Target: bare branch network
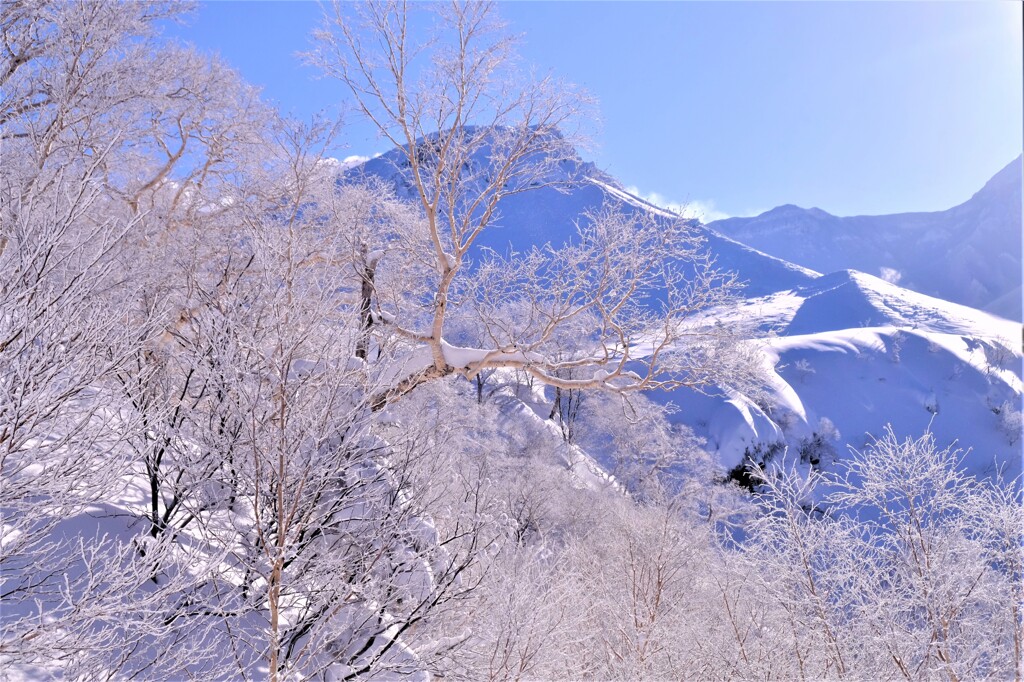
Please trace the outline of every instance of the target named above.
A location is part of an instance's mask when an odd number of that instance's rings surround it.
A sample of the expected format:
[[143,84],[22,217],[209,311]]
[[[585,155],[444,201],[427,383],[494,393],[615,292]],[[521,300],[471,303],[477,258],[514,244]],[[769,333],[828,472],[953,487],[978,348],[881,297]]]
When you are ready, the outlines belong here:
[[[745,387],[762,363],[741,325],[717,321],[737,290],[734,276],[717,270],[695,226],[615,202],[581,215],[570,239],[508,252],[484,249],[510,200],[575,189],[588,180],[573,147],[591,109],[585,94],[548,76],[523,76],[491,3],[330,5],[312,59],[393,146],[388,177],[361,177],[327,156],[342,130],[336,121],[283,119],[221,61],[160,38],[160,22],[181,16],[179,2],[4,1],[0,5],[0,667],[12,678],[332,680],[1019,678],[1023,636],[1020,485],[956,474],[956,453],[887,433],[854,458],[848,479],[796,474],[780,465],[747,472],[754,497],[729,484],[698,438],[644,393],[649,389]],[[857,516],[866,504],[882,510],[884,524]],[[426,40],[416,12],[435,16]]]

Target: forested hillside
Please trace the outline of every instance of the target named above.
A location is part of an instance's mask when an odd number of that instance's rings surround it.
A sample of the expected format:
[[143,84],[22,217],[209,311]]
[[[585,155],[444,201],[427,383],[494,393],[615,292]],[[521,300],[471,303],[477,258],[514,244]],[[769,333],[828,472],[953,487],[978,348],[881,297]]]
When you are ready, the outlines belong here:
[[[339,3],[329,8],[309,58],[344,99],[377,125],[394,150],[353,170],[328,156],[346,129],[334,120],[283,117],[219,59],[161,37],[160,29],[186,9],[178,3],[4,2],[0,25],[0,672],[3,679],[444,679],[1021,678],[1024,514],[1010,454],[1020,434],[1020,351],[1004,337],[1020,327],[850,273],[822,277],[645,204],[578,157],[575,125],[592,111],[584,93],[550,77],[525,76],[490,4]],[[910,408],[866,409],[890,380]],[[871,431],[850,451],[840,443],[836,423]],[[432,41],[423,40],[409,12],[431,13]],[[964,456],[953,437],[990,450]],[[849,332],[862,314],[871,317],[861,336]]]

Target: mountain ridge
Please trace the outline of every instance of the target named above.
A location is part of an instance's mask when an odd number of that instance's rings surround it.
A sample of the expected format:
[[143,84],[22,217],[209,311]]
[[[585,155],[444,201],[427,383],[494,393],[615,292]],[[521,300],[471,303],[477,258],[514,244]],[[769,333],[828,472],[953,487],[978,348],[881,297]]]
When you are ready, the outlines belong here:
[[817,208],[805,209],[788,203],[751,218],[729,218],[708,223],[709,228],[762,251],[819,272],[853,269],[872,274],[919,292],[986,311],[1017,321],[1022,320],[1021,275],[1021,208],[1022,158],[1018,155],[966,201],[943,211],[902,213],[878,216],[837,217]]
[[[762,345],[767,385],[762,396],[725,389],[713,395],[686,390],[649,393],[654,401],[679,406],[675,419],[705,440],[707,450],[727,469],[742,463],[752,453],[775,451],[780,447],[802,452],[814,441],[839,458],[850,448],[864,448],[890,422],[897,432],[914,436],[928,429],[943,446],[955,443],[974,451],[966,465],[974,473],[987,476],[1001,467],[1012,475],[1020,474],[1019,446],[1007,426],[1020,411],[1022,391],[1019,344],[1021,326],[1006,317],[910,289],[901,282],[848,266],[816,271],[783,257],[772,243],[750,245],[710,225],[692,222],[721,269],[736,271],[748,284],[741,299],[728,309],[707,311],[719,321],[760,327],[767,337],[750,342]],[[648,213],[670,221],[679,217],[636,196],[577,157],[562,169],[572,181],[559,191],[547,186],[501,199],[497,222],[481,234],[477,247],[521,251],[548,243],[556,246],[574,238],[580,216],[609,202],[619,210]],[[801,227],[811,234],[830,234],[841,252],[860,237],[847,225],[877,225],[875,217],[837,218],[824,211],[785,205],[761,215],[789,220],[774,226],[786,235]],[[938,215],[949,217],[953,227],[985,215],[988,230],[1005,225],[1006,198],[1013,195],[1015,174],[1013,168],[996,176],[968,201]],[[366,169],[402,194],[405,170],[391,159],[377,160]],[[902,214],[901,226],[913,232],[933,223],[936,214]],[[822,229],[822,224],[840,228],[838,234]],[[961,266],[979,267],[966,260]]]

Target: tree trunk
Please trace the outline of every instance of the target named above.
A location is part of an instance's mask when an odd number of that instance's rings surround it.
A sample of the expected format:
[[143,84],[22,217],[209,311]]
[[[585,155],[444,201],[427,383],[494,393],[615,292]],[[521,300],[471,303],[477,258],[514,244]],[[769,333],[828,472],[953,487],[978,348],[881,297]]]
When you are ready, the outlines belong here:
[[366,263],[361,278],[360,310],[361,328],[355,351],[355,356],[365,361],[368,355],[369,333],[373,325],[373,321],[371,309],[372,296],[374,288],[375,267]]

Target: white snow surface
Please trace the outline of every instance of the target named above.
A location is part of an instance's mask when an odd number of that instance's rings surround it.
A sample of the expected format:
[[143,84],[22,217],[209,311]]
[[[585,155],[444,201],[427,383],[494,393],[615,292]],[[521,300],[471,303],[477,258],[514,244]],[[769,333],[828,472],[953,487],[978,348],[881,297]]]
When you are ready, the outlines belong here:
[[683,391],[658,397],[682,406],[678,418],[692,426],[726,467],[736,466],[755,445],[781,442],[795,453],[819,431],[824,418],[840,432],[830,443],[839,458],[850,448],[861,449],[882,433],[883,425],[892,423],[898,435],[915,437],[930,428],[941,446],[952,444],[969,451],[964,466],[974,474],[990,475],[999,470],[1012,478],[1021,474],[1021,434],[1007,433],[1002,425],[1006,409],[1021,409],[1021,325],[974,309],[909,291],[862,273],[847,270],[824,276],[811,285],[746,302],[726,315],[752,318],[775,333],[766,340],[766,362],[772,366],[767,396],[758,402],[742,396],[709,397]]

